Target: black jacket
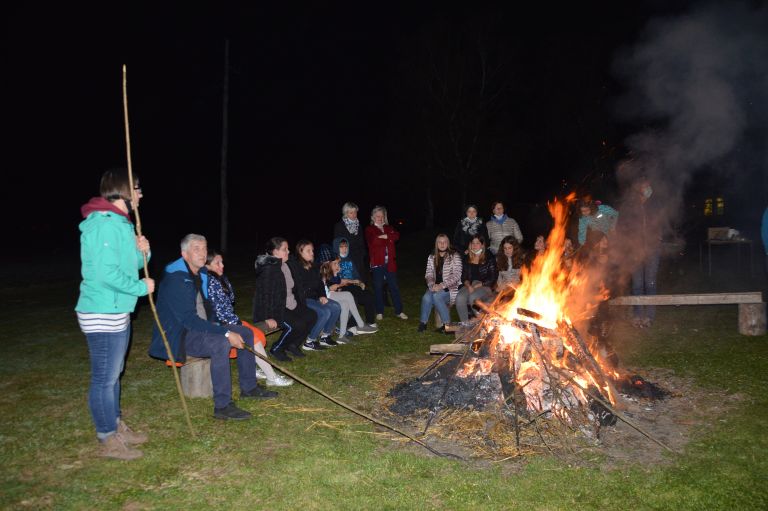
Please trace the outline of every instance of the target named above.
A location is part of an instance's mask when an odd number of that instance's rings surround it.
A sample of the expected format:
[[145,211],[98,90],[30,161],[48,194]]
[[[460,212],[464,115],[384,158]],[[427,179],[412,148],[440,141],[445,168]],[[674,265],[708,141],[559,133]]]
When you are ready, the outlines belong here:
[[332,240],[341,237],[346,238],[349,244],[349,257],[352,261],[361,280],[368,283],[370,273],[369,266],[366,262],[368,259],[367,245],[364,234],[365,226],[361,221],[357,235],[351,235],[343,220],[338,222],[334,226],[334,234]]
[[[282,259],[269,255],[259,255],[255,261],[256,277],[253,305],[253,322],[256,323],[268,319],[273,319],[279,323],[283,321],[286,304],[287,294],[285,277],[281,269]],[[295,296],[299,302],[299,295],[294,291]]]
[[320,276],[319,266],[314,264],[307,270],[297,259],[290,259],[288,264],[295,282],[294,291],[297,296],[297,300],[303,303],[308,299],[318,300],[322,297],[326,297],[325,286]]
[[[479,277],[484,286],[491,287],[494,285],[498,277],[498,271],[495,257],[488,251],[486,251],[485,258],[485,262],[479,264]],[[463,259],[462,270],[462,283],[466,281],[470,280],[470,268],[469,257],[465,256]]]
[[[470,242],[475,234],[471,234],[463,229],[462,220],[459,220],[455,228],[452,240],[453,245],[453,249],[462,254],[467,250]],[[477,228],[476,234],[480,235],[484,238],[486,247],[489,245],[489,239],[485,221]]]

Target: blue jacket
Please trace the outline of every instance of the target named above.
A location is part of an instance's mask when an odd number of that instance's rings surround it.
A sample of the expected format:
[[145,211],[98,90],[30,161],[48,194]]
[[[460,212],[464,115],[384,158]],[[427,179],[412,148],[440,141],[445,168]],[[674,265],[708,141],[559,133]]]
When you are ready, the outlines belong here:
[[768,206],[764,213],[762,218],[761,229],[761,233],[766,255],[768,255]]
[[616,210],[609,206],[604,204],[599,204],[595,215],[580,216],[578,226],[578,243],[583,246],[586,241],[588,228],[596,229],[607,235],[615,226],[619,214]]
[[[349,247],[349,241],[344,237],[338,237],[333,240],[333,248],[334,252],[340,259],[340,276],[345,279],[354,280],[360,280],[360,275],[355,265],[353,260],[350,256]],[[346,258],[341,256],[339,250],[339,246],[342,241],[348,242],[348,250]]]
[[[166,266],[164,275],[159,287],[159,291],[157,303],[157,312],[176,361],[183,363],[186,359],[186,352],[184,344],[184,338],[187,331],[203,331],[215,334],[223,335],[228,331],[225,327],[203,319],[197,315],[196,302],[197,291],[193,277],[190,273],[184,260],[181,258]],[[155,325],[149,351],[150,356],[161,359],[169,359],[162,338],[158,329]],[[205,268],[200,269],[203,298],[208,300],[208,276]]]

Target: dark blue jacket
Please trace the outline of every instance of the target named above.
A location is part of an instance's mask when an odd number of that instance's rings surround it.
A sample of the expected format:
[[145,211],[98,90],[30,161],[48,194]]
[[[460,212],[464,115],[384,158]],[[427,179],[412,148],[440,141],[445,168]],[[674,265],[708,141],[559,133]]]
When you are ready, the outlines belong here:
[[[228,331],[225,327],[203,319],[197,315],[196,301],[197,291],[194,280],[184,260],[180,258],[167,266],[162,280],[160,284],[157,305],[157,312],[176,361],[183,363],[186,359],[184,340],[187,331],[202,331],[223,335]],[[149,351],[150,356],[161,359],[169,359],[162,338],[158,329],[155,325]],[[208,277],[206,269],[202,267],[199,274],[201,278],[203,298],[208,300]]]

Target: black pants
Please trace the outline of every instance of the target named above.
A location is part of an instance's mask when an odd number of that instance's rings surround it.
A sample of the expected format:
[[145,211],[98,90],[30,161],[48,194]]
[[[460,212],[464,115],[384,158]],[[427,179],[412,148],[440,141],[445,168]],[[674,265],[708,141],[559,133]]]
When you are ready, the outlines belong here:
[[337,291],[349,291],[353,296],[357,305],[359,306],[363,306],[365,310],[365,320],[367,324],[374,323],[375,321],[375,303],[373,294],[367,290],[363,290],[360,286],[354,285],[348,285],[337,289]]
[[282,351],[291,346],[295,348],[299,347],[307,338],[309,333],[317,320],[317,316],[315,312],[303,305],[298,305],[294,310],[285,309],[281,326],[283,330],[279,339],[271,347],[271,351]]

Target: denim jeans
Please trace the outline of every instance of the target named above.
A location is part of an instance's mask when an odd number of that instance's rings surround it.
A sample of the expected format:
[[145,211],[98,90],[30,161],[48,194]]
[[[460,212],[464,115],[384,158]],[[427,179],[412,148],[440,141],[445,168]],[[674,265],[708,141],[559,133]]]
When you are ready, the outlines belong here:
[[[660,258],[660,251],[649,253],[644,262],[632,273],[632,295],[657,295],[657,276]],[[651,321],[655,318],[655,306],[633,306],[633,314],[636,319],[647,319]]]
[[332,333],[341,313],[341,305],[337,302],[330,300],[325,304],[320,303],[320,301],[313,299],[306,299],[306,306],[317,313],[317,319],[309,334],[309,338],[316,341],[322,332],[328,334]]
[[403,312],[400,294],[398,285],[396,272],[388,272],[385,265],[372,268],[373,281],[375,300],[375,309],[378,314],[383,314],[384,310],[384,281],[386,280],[392,300],[395,314],[397,315]]
[[[229,355],[231,346],[228,339],[223,335],[200,331],[188,331],[185,338],[186,353],[191,356],[211,359],[210,370],[213,390],[214,406],[218,408],[226,407],[232,400],[232,392],[231,369]],[[241,391],[247,392],[256,388],[255,361],[254,355],[246,350],[237,350],[237,360],[239,383]],[[253,348],[253,333],[249,328],[239,325],[228,325],[227,329],[241,335],[245,344]]]
[[91,378],[88,398],[90,411],[95,425],[98,439],[103,440],[117,431],[117,422],[121,415],[120,404],[120,376],[123,370],[131,330],[129,325],[127,329],[121,332],[95,333],[85,334],[89,348],[91,367]]
[[449,308],[450,300],[450,293],[446,290],[434,292],[429,289],[428,288],[422,298],[421,305],[420,322],[426,324],[428,321],[432,308],[434,307],[441,320],[444,324],[450,322],[450,312]]

